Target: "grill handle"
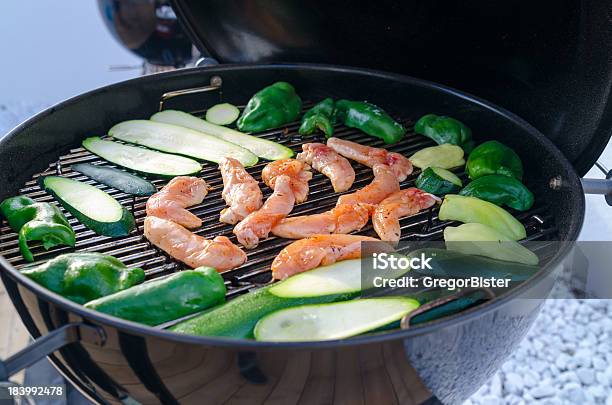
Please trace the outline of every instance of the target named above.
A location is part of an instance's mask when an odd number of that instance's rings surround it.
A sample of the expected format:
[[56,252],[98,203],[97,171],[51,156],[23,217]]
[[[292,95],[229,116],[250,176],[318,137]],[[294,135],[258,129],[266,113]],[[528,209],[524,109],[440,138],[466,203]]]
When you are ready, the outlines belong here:
[[206,92],[216,91],[221,89],[223,81],[220,76],[212,76],[210,79],[210,84],[205,86],[177,90],[164,93],[160,98],[159,105],[159,111],[163,110],[165,102],[173,98],[179,97],[184,95],[195,94]]
[[39,338],[27,347],[16,353],[5,360],[0,360],[0,382],[8,381],[9,377],[14,374],[69,344],[77,342],[83,339],[98,346],[104,346],[106,339],[106,335],[103,329],[99,327],[83,323],[69,323],[58,328]]
[[612,170],[608,170],[604,165],[597,161],[596,165],[602,172],[606,177],[605,179],[599,179],[585,178],[581,179],[583,189],[586,194],[595,194],[604,195],[606,201],[609,206],[612,206]]

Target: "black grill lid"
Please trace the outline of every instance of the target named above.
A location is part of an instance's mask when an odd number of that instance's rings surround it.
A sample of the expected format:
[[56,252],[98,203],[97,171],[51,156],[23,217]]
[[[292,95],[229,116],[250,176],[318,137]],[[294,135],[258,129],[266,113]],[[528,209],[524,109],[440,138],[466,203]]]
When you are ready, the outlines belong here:
[[518,0],[381,0],[374,2],[297,0],[174,0],[174,9],[196,46],[222,63],[261,62],[309,62],[357,66],[397,72],[445,84],[477,95],[501,105],[523,117],[551,139],[565,154],[582,176],[590,169],[608,142],[612,129],[611,85],[612,81],[612,31],[609,23],[612,12],[612,0],[585,2],[577,0],[544,0],[533,2]]

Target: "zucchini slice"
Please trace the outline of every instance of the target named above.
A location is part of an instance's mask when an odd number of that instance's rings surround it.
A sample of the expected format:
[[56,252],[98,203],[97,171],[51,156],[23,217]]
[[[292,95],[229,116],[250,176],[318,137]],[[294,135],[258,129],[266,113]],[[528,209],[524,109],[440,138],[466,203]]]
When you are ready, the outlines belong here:
[[459,191],[462,186],[462,182],[460,178],[448,170],[437,167],[429,167],[421,172],[416,181],[416,186],[422,190],[437,195],[444,195],[450,193],[455,193]]
[[345,302],[300,306],[276,311],[262,318],[255,326],[254,335],[257,340],[264,341],[317,341],[347,338],[383,327],[398,321],[407,314],[419,307],[419,303],[415,299],[404,297],[384,297],[363,299]]
[[425,148],[412,155],[409,159],[413,165],[419,168],[424,169],[431,166],[445,169],[449,169],[465,165],[464,152],[462,148],[458,146],[450,144],[443,144],[441,145]]
[[224,126],[233,123],[237,119],[240,114],[240,110],[235,106],[231,104],[227,103],[221,103],[213,106],[206,111],[205,119],[212,124]]
[[468,255],[477,255],[499,260],[520,263],[532,266],[538,265],[539,261],[538,256],[527,248],[496,230],[488,226],[477,223],[467,223],[457,227],[446,227],[444,230],[444,239],[448,250],[456,251]]
[[148,147],[160,151],[182,155],[217,163],[224,157],[231,157],[237,159],[246,167],[256,164],[258,160],[257,156],[248,150],[236,144],[231,143],[212,135],[207,134],[184,127],[146,120],[131,120],[118,123],[110,129],[108,134],[114,138],[127,142]]
[[275,142],[250,135],[228,128],[211,123],[184,112],[173,110],[166,110],[155,114],[150,118],[152,121],[185,127],[197,131],[220,138],[226,141],[242,146],[261,158],[269,160],[278,160],[292,157],[294,153],[290,148]]
[[[255,325],[263,316],[278,310],[306,304],[317,304],[348,300],[359,295],[362,289],[367,289],[369,281],[362,285],[361,259],[341,261],[293,276],[283,281],[261,288],[238,297],[220,306],[195,317],[174,325],[170,330],[175,332],[203,336],[222,336],[234,338],[253,338],[253,329]],[[381,276],[398,278],[410,270],[408,269],[397,269],[385,275],[381,271]]]
[[71,165],[72,170],[76,171],[92,179],[128,194],[140,196],[149,196],[157,192],[156,187],[151,183],[139,177],[115,168],[95,165],[86,163]]
[[39,178],[39,185],[55,197],[65,209],[77,218],[85,226],[100,235],[115,237],[128,235],[135,227],[135,220],[132,214],[110,195],[95,187],[75,180],[57,176],[47,176]]
[[112,163],[144,174],[165,178],[171,178],[176,176],[189,175],[195,174],[201,171],[201,164],[192,159],[175,155],[163,153],[129,145],[103,140],[98,137],[89,137],[83,141],[82,146],[89,151]]

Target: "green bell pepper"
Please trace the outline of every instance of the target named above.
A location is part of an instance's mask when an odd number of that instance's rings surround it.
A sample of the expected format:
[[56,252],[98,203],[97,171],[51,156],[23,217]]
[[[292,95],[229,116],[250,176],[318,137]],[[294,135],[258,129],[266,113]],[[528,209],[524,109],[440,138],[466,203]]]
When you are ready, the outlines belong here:
[[322,131],[325,134],[326,138],[333,136],[333,126],[336,122],[336,111],[333,99],[331,98],[327,98],[318,103],[305,113],[302,119],[300,128],[299,129],[299,134],[304,135],[309,135],[318,129]]
[[367,134],[381,139],[387,144],[395,143],[401,140],[406,133],[406,129],[399,123],[394,120],[384,111],[379,107],[371,103],[359,101],[352,101],[343,99],[336,102],[337,115],[339,121],[343,122],[346,126],[359,129]]
[[438,248],[420,248],[407,254],[407,258],[427,257],[432,259],[429,263],[429,269],[414,269],[415,273],[427,276],[450,278],[464,278],[477,277],[505,279],[507,278],[514,282],[521,282],[527,280],[537,272],[539,267],[533,265],[529,265],[513,262],[498,260],[487,257],[462,253],[457,251]]
[[440,220],[445,221],[449,220],[454,221],[459,221],[465,223],[478,223],[489,226],[513,240],[520,240],[526,238],[526,230],[523,224],[504,209],[492,203],[473,197],[449,194],[447,194],[439,210],[438,216]]
[[511,208],[521,211],[529,210],[534,204],[534,194],[516,178],[502,175],[496,174],[480,177],[471,182],[459,192],[459,195],[476,197],[483,200],[488,201],[500,206],[505,205]]
[[447,143],[459,146],[464,149],[465,153],[469,153],[473,149],[474,145],[471,129],[461,122],[451,117],[445,116],[440,116],[433,114],[427,114],[419,119],[414,126],[415,132],[423,135],[433,140],[438,144],[445,144]]
[[473,180],[487,175],[498,174],[518,178],[516,179],[521,180],[523,175],[523,168],[521,160],[514,150],[508,147],[500,142],[492,140],[483,143],[476,147],[469,155],[466,167],[469,177]]
[[194,270],[185,270],[161,279],[150,281],[93,301],[88,302],[85,307],[125,319],[154,326],[200,311],[224,302],[226,290],[223,278],[213,267],[200,267]]
[[142,282],[146,276],[141,268],[128,268],[116,258],[98,253],[84,252],[82,253],[69,253],[58,256],[40,265],[22,270],[22,274],[52,291],[80,304],[120,291]]
[[34,261],[33,256],[28,246],[28,241],[42,241],[43,247],[47,250],[58,245],[62,245],[75,246],[75,233],[58,207],[49,203],[38,203],[28,197],[22,196],[16,196],[4,200],[0,205],[0,210],[13,230],[18,233],[19,247],[22,254],[26,261]]
[[237,122],[237,126],[240,131],[247,132],[257,132],[279,127],[296,119],[301,111],[302,102],[292,85],[286,82],[276,82],[253,95]]

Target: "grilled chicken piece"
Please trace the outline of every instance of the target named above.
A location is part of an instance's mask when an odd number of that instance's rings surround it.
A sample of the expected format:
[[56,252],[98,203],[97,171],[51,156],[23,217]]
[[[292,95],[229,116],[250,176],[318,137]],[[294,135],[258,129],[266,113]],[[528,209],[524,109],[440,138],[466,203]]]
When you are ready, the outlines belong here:
[[313,269],[322,266],[332,264],[338,261],[359,258],[361,254],[361,242],[368,241],[374,242],[379,240],[375,238],[358,235],[335,235],[320,235],[298,240],[285,247],[276,257],[272,264],[272,278],[281,280],[285,279],[293,275]]
[[306,238],[314,235],[335,234],[345,234],[359,230],[368,222],[370,211],[374,208],[365,204],[340,204],[331,210],[324,213],[286,218],[281,221],[272,229],[272,233],[277,236],[290,239],[297,239]]
[[169,220],[147,215],[144,222],[144,235],[150,242],[173,257],[193,268],[204,266],[214,267],[217,271],[221,272],[238,267],[246,261],[246,254],[226,237],[218,236],[212,240],[208,240]]
[[352,160],[354,160],[364,165],[372,168],[377,164],[384,164],[390,166],[399,182],[404,180],[412,173],[413,169],[411,162],[401,154],[385,150],[387,149],[370,147],[346,140],[332,137],[327,140],[327,145],[341,155]]
[[284,159],[280,160],[274,161],[265,166],[262,172],[262,178],[265,184],[269,186],[270,188],[275,189],[275,183],[277,178],[282,175],[287,175],[291,180],[291,187],[295,195],[295,199],[296,203],[303,203],[307,198],[309,190],[308,182],[312,177],[312,173],[309,166],[303,162],[293,159]]
[[188,228],[196,228],[202,225],[202,221],[197,217],[185,208],[201,203],[208,192],[206,183],[202,178],[183,176],[179,176],[174,178],[158,192],[150,197],[147,201],[146,206],[146,211],[147,215],[170,220]]
[[261,208],[262,204],[263,196],[257,181],[245,170],[243,165],[237,160],[233,158],[227,157],[222,159],[219,165],[224,185],[222,197],[229,207],[222,210],[220,214],[220,221],[229,224],[235,224],[242,220],[251,213]]
[[398,242],[401,235],[401,230],[399,222],[399,218],[413,215],[424,209],[428,208],[440,201],[440,199],[417,188],[409,188],[398,191],[392,194],[383,200],[375,209],[372,218],[374,228],[381,240],[385,241]]
[[252,249],[258,245],[260,239],[267,238],[272,228],[289,214],[293,209],[295,202],[295,196],[292,187],[292,179],[286,175],[282,175],[275,178],[274,190],[273,194],[269,197],[260,209],[250,214],[234,227],[233,233],[236,235],[239,242],[248,249]]
[[320,143],[308,143],[302,145],[303,152],[298,154],[296,158],[310,165],[310,166],[330,179],[335,192],[343,192],[350,189],[355,179],[355,173],[349,161],[345,158],[341,156],[331,148],[324,144]]
[[337,205],[344,204],[370,204],[374,205],[379,203],[388,196],[400,189],[398,179],[389,166],[377,164],[372,167],[375,177],[371,183],[353,193],[341,196],[338,200]]

